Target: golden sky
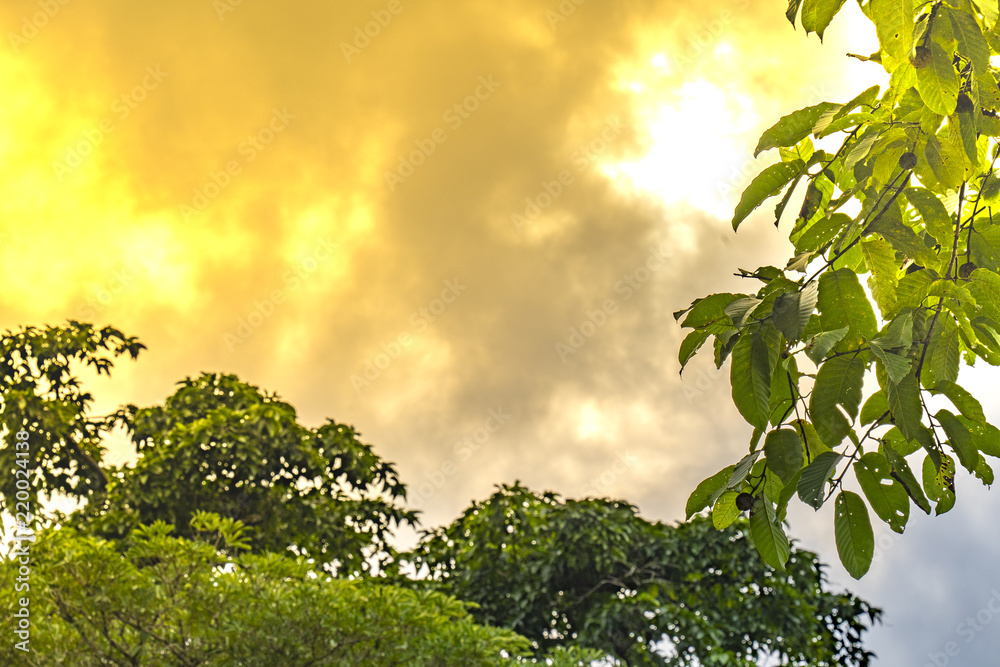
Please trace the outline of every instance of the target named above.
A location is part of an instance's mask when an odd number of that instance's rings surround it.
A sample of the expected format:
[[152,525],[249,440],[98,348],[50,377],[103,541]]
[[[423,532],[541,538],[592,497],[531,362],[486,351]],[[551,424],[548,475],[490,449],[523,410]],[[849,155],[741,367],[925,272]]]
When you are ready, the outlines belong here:
[[[675,520],[693,484],[740,455],[749,431],[728,399],[729,387],[706,357],[678,378],[676,352],[681,335],[670,314],[710,291],[742,289],[732,271],[787,260],[787,245],[762,214],[733,235],[728,217],[744,186],[773,156],[750,159],[758,135],[784,113],[822,100],[845,101],[878,79],[875,67],[843,56],[875,49],[873,32],[853,5],[829,28],[825,45],[786,23],[782,0],[505,2],[184,0],[152,4],[76,0],[6,0],[0,8],[5,43],[0,50],[0,327],[79,320],[113,324],[150,346],[137,363],[121,362],[111,379],[94,383],[100,409],[162,401],[179,379],[205,371],[229,372],[282,395],[309,425],[331,418],[355,425],[383,457],[396,462],[427,525],[444,522],[497,483],[516,480],[571,496],[614,495],[637,503],[647,516]],[[117,446],[111,460],[125,461],[130,452]]]

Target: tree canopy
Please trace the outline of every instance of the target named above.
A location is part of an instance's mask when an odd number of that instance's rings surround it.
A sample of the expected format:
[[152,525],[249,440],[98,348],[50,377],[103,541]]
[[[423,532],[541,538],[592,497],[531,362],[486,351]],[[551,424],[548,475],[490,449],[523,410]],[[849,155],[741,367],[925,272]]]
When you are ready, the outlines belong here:
[[867,666],[872,655],[857,642],[867,625],[880,617],[880,611],[849,594],[834,594],[825,590],[825,575],[815,554],[792,548],[785,573],[774,571],[757,557],[747,557],[748,527],[740,521],[719,532],[704,517],[678,526],[646,521],[626,502],[596,498],[562,500],[554,493],[536,493],[516,483],[503,486],[487,500],[475,503],[449,526],[426,531],[417,549],[409,557],[418,568],[425,568],[429,577],[420,584],[477,603],[472,616],[482,623],[509,628],[533,640],[541,650],[568,644],[596,648],[631,665],[758,665],[763,655],[782,660],[781,664],[820,667],[827,665]]
[[[1000,190],[996,165],[1000,132],[1000,72],[990,61],[1000,50],[996,0],[858,1],[877,31],[879,51],[861,58],[889,74],[888,87],[873,86],[842,105],[826,102],[785,115],[761,137],[754,155],[777,148],[781,160],[763,170],[744,191],[732,221],[734,230],[768,198],[780,196],[772,221],[788,225],[794,255],[783,269],[768,265],[739,275],[762,286],[749,292],[712,294],[674,315],[689,332],[678,352],[682,369],[711,336],[717,368],[730,359],[733,403],[753,429],[748,455],[701,483],[688,500],[688,516],[709,507],[721,528],[749,509],[751,536],[762,557],[775,568],[786,568],[790,552],[781,521],[793,496],[816,509],[834,500],[834,534],[841,561],[854,578],[865,575],[873,559],[874,541],[869,510],[896,532],[904,531],[912,506],[924,512],[947,513],[956,503],[955,473],[958,465],[991,486],[995,475],[986,457],[1000,457],[1000,430],[988,422],[980,402],[958,383],[961,365],[1000,365],[1000,225],[991,218]],[[790,0],[786,17],[822,37],[844,0]],[[857,481],[863,496],[843,486],[849,474]],[[803,200],[797,211],[788,206],[800,194]],[[828,146],[835,136],[843,136],[838,149]]]
[[[330,421],[316,428],[302,426],[292,406],[230,375],[208,374],[183,380],[163,404],[142,408],[127,404],[108,417],[93,416],[72,364],[100,358],[102,335],[113,350],[141,350],[141,344],[113,330],[72,323],[31,332],[40,341],[62,341],[58,385],[73,388],[74,410],[66,412],[66,392],[45,380],[47,348],[38,342],[23,348],[22,377],[1,389],[4,437],[0,451],[25,472],[12,497],[19,527],[0,569],[0,607],[12,618],[28,607],[28,664],[158,665],[585,665],[602,658],[609,664],[754,664],[762,652],[784,657],[788,664],[869,664],[861,635],[881,612],[853,595],[829,593],[816,555],[791,547],[788,571],[778,574],[740,548],[748,538],[743,522],[716,533],[704,518],[677,527],[645,521],[628,503],[605,499],[566,500],[515,484],[470,507],[453,525],[426,532],[413,551],[398,555],[390,541],[396,528],[417,525],[417,514],[405,507],[406,489],[392,464],[382,460],[352,427]],[[137,449],[134,464],[107,466],[101,437],[119,425]],[[84,506],[68,515],[45,509],[43,502],[57,492],[84,500]],[[15,643],[0,647],[0,661],[12,664],[27,657]],[[52,483],[29,469],[51,470],[66,464],[70,476]],[[95,464],[62,463],[67,452],[85,451]],[[63,449],[41,446],[41,434],[60,434]],[[26,491],[26,479],[39,480],[39,488]]]

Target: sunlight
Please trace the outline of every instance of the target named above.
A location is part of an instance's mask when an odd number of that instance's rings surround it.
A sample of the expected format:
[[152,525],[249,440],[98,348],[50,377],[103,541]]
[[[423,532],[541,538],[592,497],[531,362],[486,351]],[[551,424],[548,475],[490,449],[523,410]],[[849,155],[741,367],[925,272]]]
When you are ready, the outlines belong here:
[[607,173],[617,178],[622,185],[654,194],[665,203],[686,203],[721,218],[729,217],[732,204],[727,196],[720,196],[718,186],[732,173],[732,166],[745,158],[738,139],[757,124],[757,117],[750,97],[729,92],[702,78],[683,84],[675,93],[664,92],[637,113],[646,128],[650,144],[649,152],[640,160],[606,166]]
[[592,401],[580,407],[578,418],[577,436],[582,439],[588,439],[603,434],[605,430],[605,419]]

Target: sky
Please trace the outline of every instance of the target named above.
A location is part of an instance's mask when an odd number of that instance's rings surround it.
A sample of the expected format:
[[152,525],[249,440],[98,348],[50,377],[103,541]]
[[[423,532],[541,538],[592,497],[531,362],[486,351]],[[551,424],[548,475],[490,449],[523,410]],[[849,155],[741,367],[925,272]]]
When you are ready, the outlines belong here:
[[[781,0],[687,3],[674,0],[457,2],[426,0],[272,3],[237,0],[181,0],[153,5],[95,0],[7,0],[0,8],[0,88],[0,328],[78,320],[115,325],[149,346],[137,362],[121,361],[110,378],[92,379],[97,412],[162,402],[180,379],[207,371],[233,373],[295,405],[304,424],[317,425],[329,418],[354,425],[399,470],[426,527],[446,522],[498,484],[515,480],[570,497],[597,495],[628,499],[648,518],[675,522],[696,483],[742,456],[750,431],[730,402],[728,376],[700,357],[679,377],[676,351],[683,334],[670,313],[711,292],[748,290],[733,271],[787,261],[791,247],[762,210],[733,233],[729,220],[742,188],[777,156],[750,157],[760,133],[787,112],[826,100],[843,102],[881,78],[877,66],[844,56],[876,49],[873,29],[850,2],[821,42],[788,25]],[[833,587],[846,587],[887,610],[886,623],[867,636],[882,665],[992,665],[1000,642],[1000,541],[993,530],[1000,500],[970,479],[960,479],[958,506],[944,517],[913,516],[904,537],[879,524],[877,560],[863,581],[852,581],[837,561],[830,509],[792,511],[790,533],[828,562]],[[965,372],[998,421],[1000,400],[991,396],[995,371]],[[127,462],[134,453],[116,442],[109,462]]]

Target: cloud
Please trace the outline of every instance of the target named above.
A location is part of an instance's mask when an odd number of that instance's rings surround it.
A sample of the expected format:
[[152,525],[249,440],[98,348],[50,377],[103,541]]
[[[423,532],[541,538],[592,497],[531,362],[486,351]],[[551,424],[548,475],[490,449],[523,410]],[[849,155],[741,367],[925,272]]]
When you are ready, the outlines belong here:
[[[99,407],[161,401],[181,376],[224,370],[283,395],[309,424],[329,417],[354,424],[414,487],[456,466],[422,503],[428,526],[448,520],[497,483],[516,479],[573,496],[596,492],[628,498],[652,518],[676,519],[693,484],[740,456],[750,431],[730,404],[728,380],[704,357],[677,375],[676,349],[681,335],[670,314],[710,291],[754,289],[731,275],[735,268],[784,263],[789,249],[767,219],[767,205],[734,236],[725,215],[766,159],[748,159],[761,131],[782,114],[820,99],[849,99],[873,76],[842,53],[873,37],[847,16],[829,29],[826,46],[787,25],[778,8],[738,0],[702,5],[672,1],[459,3],[397,0],[349,5],[312,0],[289,7],[227,0],[132,6],[103,1],[64,4],[25,41],[0,52],[0,83],[9,92],[0,114],[0,260],[3,326],[78,318],[83,309],[142,338],[150,347],[137,364],[123,362],[112,381],[96,380]],[[500,407],[511,416],[464,461],[454,449]],[[21,37],[40,5],[19,0],[0,7],[0,22]],[[904,548],[919,569],[945,553],[907,535]],[[451,303],[441,295],[449,281],[466,286]],[[967,590],[954,610],[976,606],[978,599]],[[371,363],[377,372],[369,385],[357,387]],[[822,542],[825,560],[836,560],[831,544]]]

